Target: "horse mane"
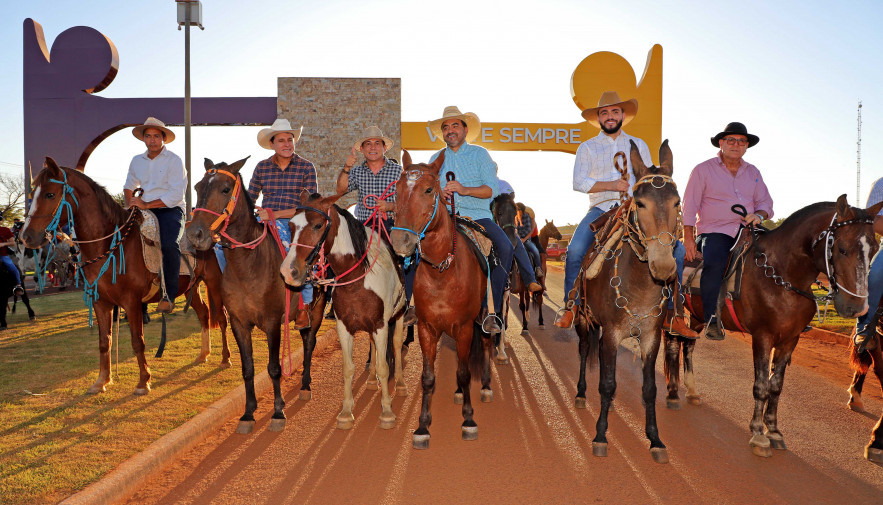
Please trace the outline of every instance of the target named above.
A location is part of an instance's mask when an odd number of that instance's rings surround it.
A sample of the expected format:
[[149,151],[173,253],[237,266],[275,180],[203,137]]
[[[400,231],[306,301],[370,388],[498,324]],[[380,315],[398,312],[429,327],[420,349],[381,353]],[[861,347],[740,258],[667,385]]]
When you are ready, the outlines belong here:
[[359,221],[348,211],[335,204],[334,203],[333,207],[344,221],[349,229],[355,251],[356,257],[360,258],[364,255],[367,248],[367,235],[365,225]]
[[775,229],[770,231],[767,235],[775,236],[778,234],[790,234],[807,219],[821,212],[833,210],[835,206],[835,202],[817,202],[800,209],[789,216]]
[[[68,167],[62,167],[58,167],[65,172],[69,178],[76,179],[86,184],[95,194],[101,211],[104,215],[108,215],[118,222],[125,220],[126,216],[125,211],[121,205],[112,197],[105,187],[99,184],[82,172]],[[39,172],[34,180],[34,185],[41,185],[49,180],[48,170],[43,169]]]

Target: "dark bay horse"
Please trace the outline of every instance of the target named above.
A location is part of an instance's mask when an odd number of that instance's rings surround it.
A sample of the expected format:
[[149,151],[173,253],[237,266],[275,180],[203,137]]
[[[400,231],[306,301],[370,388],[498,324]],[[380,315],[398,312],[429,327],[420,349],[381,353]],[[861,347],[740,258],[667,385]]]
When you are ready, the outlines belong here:
[[409,257],[417,250],[420,258],[416,273],[413,297],[418,320],[418,333],[423,359],[422,387],[423,393],[419,427],[414,433],[412,442],[414,449],[428,449],[430,439],[429,427],[432,420],[430,409],[435,387],[435,363],[439,340],[443,332],[452,337],[456,343],[458,365],[456,402],[462,394],[464,421],[461,428],[462,440],[477,440],[478,429],[474,419],[469,385],[473,374],[481,377],[481,401],[492,402],[490,363],[492,347],[490,336],[483,333],[476,320],[481,312],[483,298],[487,290],[488,278],[480,259],[471,248],[467,237],[454,227],[453,219],[446,211],[439,181],[439,172],[444,162],[444,152],[431,164],[413,164],[407,151],[403,159],[404,170],[396,186],[395,228],[391,233],[392,246],[400,256]]
[[[528,321],[531,305],[531,298],[535,300],[538,313],[538,323],[540,328],[544,327],[542,307],[542,291],[535,293],[536,297],[532,297],[520,274],[520,268],[517,261],[513,261],[509,277],[509,292],[517,294],[519,298],[519,306],[522,316],[522,335],[529,334]],[[496,197],[493,201],[491,207],[494,220],[504,231],[512,244],[514,248],[520,240],[515,225],[517,210],[513,195],[504,193]],[[508,358],[504,352],[499,352],[496,359],[502,363],[508,363]],[[509,304],[507,302],[503,321],[507,320]],[[505,344],[498,345],[498,349],[505,350]]]
[[642,397],[645,410],[645,432],[650,442],[651,457],[658,463],[668,463],[667,451],[658,434],[655,407],[656,392],[655,365],[660,343],[664,312],[676,275],[676,266],[673,250],[680,223],[680,198],[671,176],[673,172],[672,155],[666,139],[660,149],[660,167],[644,165],[635,144],[631,142],[631,162],[636,181],[633,187],[633,197],[624,204],[620,219],[625,232],[605,257],[598,275],[592,279],[586,279],[583,273],[580,278],[583,302],[579,307],[575,325],[579,338],[580,373],[575,401],[577,408],[585,408],[585,369],[587,357],[600,354],[599,392],[601,397],[601,408],[592,445],[594,456],[607,457],[607,417],[616,389],[616,359],[618,346],[622,340],[633,336],[638,340],[642,361],[643,382]]
[[[859,412],[865,411],[861,395],[866,375],[872,366],[879,383],[883,386],[883,353],[879,344],[872,350],[865,350],[861,353],[857,353],[854,345],[850,344],[850,360],[854,373],[852,382],[848,389],[850,396],[848,407],[852,410]],[[872,430],[870,442],[865,448],[864,456],[867,460],[883,466],[883,415]],[[883,328],[882,323],[878,327],[878,334]],[[851,340],[854,335],[854,331]]]
[[[280,347],[282,343],[281,324],[287,325],[297,314],[297,293],[286,287],[279,270],[284,256],[275,240],[269,235],[275,231],[275,223],[261,224],[254,215],[254,206],[244,186],[240,172],[247,158],[229,165],[205,160],[205,174],[195,187],[198,197],[193,219],[187,229],[186,234],[195,248],[211,252],[216,234],[221,233],[231,242],[225,252],[227,263],[222,282],[222,291],[242,362],[242,373],[246,391],[245,411],[237,428],[237,433],[251,433],[255,424],[254,414],[257,404],[254,388],[254,365],[252,351],[252,330],[256,326],[266,333],[269,352],[268,373],[273,383],[274,393],[274,411],[269,429],[276,432],[284,429],[286,420],[280,382],[283,370],[280,361]],[[322,322],[326,299],[320,289],[316,291],[311,307],[311,327],[300,330],[303,346],[303,372],[300,398],[307,401],[311,398],[311,385],[310,367],[317,332]],[[286,298],[293,302],[286,322]]]
[[[546,250],[548,247],[550,239],[560,240],[562,239],[562,235],[556,225],[554,225],[554,220],[550,221],[546,220],[545,224],[539,231],[537,238],[541,248],[540,250],[542,263],[542,267],[544,274],[541,284],[543,285],[543,291],[545,294],[546,288],[546,276],[548,272],[547,267],[547,260],[548,256]],[[544,325],[540,325],[539,328],[544,330]],[[536,303],[541,304],[541,300],[538,299]]]
[[[300,199],[302,203],[290,221],[292,232],[292,246],[282,264],[280,270],[286,283],[297,288],[307,282],[313,266],[320,256],[324,256],[328,264],[337,275],[334,281],[335,288],[332,305],[343,356],[344,393],[342,410],[337,417],[338,429],[351,429],[354,423],[352,386],[355,367],[352,356],[354,337],[357,332],[365,332],[372,340],[372,363],[377,372],[373,377],[369,369],[369,388],[379,385],[382,393],[381,402],[380,429],[392,429],[395,425],[396,417],[392,410],[388,382],[390,367],[394,367],[397,393],[404,396],[407,392],[402,370],[403,319],[405,307],[404,278],[391,246],[376,233],[358,221],[347,211],[334,204],[343,194],[338,194],[324,198],[304,192]],[[388,360],[389,353],[394,353],[394,360]]]
[[[18,298],[12,293],[16,284],[13,274],[4,267],[0,265],[0,331],[8,329],[6,317],[8,300],[11,298]],[[36,318],[35,314],[29,303],[29,298],[26,291],[20,296],[27,309],[29,320],[33,322]],[[20,272],[21,278],[24,279],[24,274]],[[15,313],[15,301],[12,312]]]
[[[142,301],[150,292],[157,275],[148,271],[143,260],[142,245],[135,212],[123,209],[104,188],[78,170],[58,166],[52,158],[47,158],[44,169],[35,177],[32,201],[25,223],[20,235],[25,246],[35,249],[47,244],[47,232],[52,233],[68,222],[76,232],[82,258],[87,259],[79,266],[86,284],[84,298],[87,304],[92,303],[99,328],[99,376],[87,392],[91,394],[103,392],[110,383],[111,314],[116,304],[127,311],[132,345],[140,370],[139,381],[133,393],[143,395],[149,393],[151,375],[144,355],[145,345],[143,334]],[[212,319],[215,323],[223,316],[221,296],[210,292],[219,271],[210,269],[212,261],[216,267],[218,262],[213,256],[205,256],[197,265],[195,275],[206,279],[210,297],[217,296]],[[192,304],[203,325],[203,351],[200,360],[207,354],[207,308],[199,296],[194,296]],[[177,296],[184,294],[188,288],[196,289],[190,282],[190,276],[181,276]],[[150,300],[143,300],[151,303],[159,302],[160,292]]]
[[[754,412],[749,425],[752,435],[749,444],[754,454],[770,458],[773,449],[785,450],[786,446],[777,422],[777,411],[786,369],[803,330],[817,313],[817,301],[811,293],[811,285],[822,272],[831,280],[831,297],[840,316],[848,318],[860,316],[868,309],[867,304],[869,260],[878,249],[872,225],[873,218],[883,206],[882,202],[866,210],[850,207],[844,194],[835,202],[823,202],[809,205],[791,215],[776,229],[760,235],[747,252],[741,282],[741,298],[732,302],[737,321],[733,318],[729,309],[718,307],[719,319],[727,330],[751,333],[754,368]],[[703,312],[701,298],[698,294],[691,297],[686,305],[694,321],[701,321]],[[673,347],[672,367],[677,367],[677,349]]]

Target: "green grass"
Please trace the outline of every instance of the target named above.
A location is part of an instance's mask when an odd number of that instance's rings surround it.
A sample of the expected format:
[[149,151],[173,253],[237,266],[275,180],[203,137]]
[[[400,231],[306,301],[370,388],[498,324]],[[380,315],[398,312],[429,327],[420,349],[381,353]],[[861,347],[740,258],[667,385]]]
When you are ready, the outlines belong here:
[[[180,310],[167,317],[168,341],[163,358],[154,358],[161,327],[159,315],[144,329],[147,346],[146,357],[152,373],[152,392],[144,397],[133,396],[139,373],[133,354],[127,325],[120,324],[119,346],[111,349],[113,382],[103,394],[87,396],[86,391],[98,376],[97,327],[90,329],[81,293],[66,293],[32,299],[38,322],[29,323],[21,303],[17,314],[8,316],[9,330],[0,335],[0,502],[23,504],[56,502],[91,483],[165,434],[187,421],[242,382],[238,352],[232,333],[228,331],[233,364],[228,370],[219,366],[221,347],[219,329],[212,330],[212,353],[207,364],[192,364],[201,347],[198,321],[193,311],[183,314]],[[265,335],[256,330],[254,336],[255,365],[257,370],[265,369],[267,358]],[[292,349],[301,345],[297,331],[292,333]],[[299,374],[294,374],[290,380],[299,380]]]
[[[818,317],[814,317],[811,323],[812,326],[830,331],[849,335],[855,327],[856,322],[856,318],[843,318],[837,313],[833,303],[828,304],[827,313],[825,310],[825,302],[818,303],[820,313],[824,321],[820,323]],[[813,288],[813,295],[820,296],[827,294],[826,290]]]

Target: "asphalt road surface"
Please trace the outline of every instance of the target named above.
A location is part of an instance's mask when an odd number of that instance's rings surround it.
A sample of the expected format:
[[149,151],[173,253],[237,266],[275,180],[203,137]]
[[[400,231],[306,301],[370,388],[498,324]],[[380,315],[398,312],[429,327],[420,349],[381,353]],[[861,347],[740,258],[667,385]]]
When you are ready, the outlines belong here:
[[[236,435],[234,419],[133,497],[130,503],[247,503],[251,504],[356,503],[699,503],[883,503],[883,469],[862,459],[863,449],[883,407],[878,381],[870,376],[865,386],[865,414],[846,409],[848,377],[845,345],[802,340],[786,375],[778,421],[789,449],[764,460],[750,451],[748,423],[753,409],[751,350],[747,338],[732,334],[723,342],[702,341],[697,345],[695,363],[702,405],[683,403],[680,411],[666,409],[661,359],[657,362],[659,394],[656,404],[661,438],[668,448],[669,464],[654,464],[644,432],[644,413],[640,398],[640,361],[623,346],[617,366],[618,391],[610,420],[608,458],[593,457],[591,447],[599,406],[597,369],[589,371],[588,409],[574,408],[578,361],[576,332],[553,327],[554,307],[547,301],[545,309],[546,329],[533,328],[523,337],[516,303],[508,326],[511,365],[493,365],[493,403],[477,402],[479,384],[472,384],[478,441],[460,440],[461,411],[452,401],[455,385],[452,340],[444,338],[437,365],[437,389],[433,404],[430,449],[421,452],[411,448],[411,434],[417,428],[421,394],[419,345],[412,345],[405,368],[408,395],[392,400],[398,423],[391,431],[378,428],[380,392],[366,390],[367,338],[356,338],[355,427],[347,432],[335,428],[342,395],[341,355],[334,335],[324,341],[314,360],[313,400],[298,401],[299,373],[283,383],[288,423],[283,433],[267,432],[273,395],[260,397],[254,434]],[[562,271],[552,271],[549,280],[550,297],[558,304],[562,296]]]

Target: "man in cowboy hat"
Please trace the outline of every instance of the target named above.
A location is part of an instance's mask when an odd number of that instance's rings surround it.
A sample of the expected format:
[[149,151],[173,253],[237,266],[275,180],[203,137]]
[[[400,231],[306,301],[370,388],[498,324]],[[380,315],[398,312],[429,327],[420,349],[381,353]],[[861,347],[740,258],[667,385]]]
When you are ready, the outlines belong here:
[[[181,158],[167,149],[165,145],[173,141],[176,135],[159,120],[150,116],[143,124],[132,129],[133,136],[144,142],[147,150],[132,159],[124,186],[124,196],[127,209],[133,207],[151,210],[156,216],[159,228],[162,254],[162,265],[165,293],[158,306],[160,312],[169,313],[174,310],[174,299],[177,294],[181,254],[178,243],[182,233],[185,217],[185,193],[187,185],[187,178]],[[140,188],[144,193],[137,197],[134,191]]]
[[[300,195],[304,189],[313,194],[318,191],[316,171],[313,164],[295,153],[295,147],[303,128],[293,129],[288,119],[278,118],[271,127],[262,129],[257,136],[257,141],[261,147],[275,152],[272,156],[258,163],[248,184],[248,193],[253,202],[257,201],[259,195],[263,194],[263,199],[257,213],[263,222],[269,219],[268,209],[273,211],[277,230],[286,250],[290,248],[291,238],[289,222],[300,202]],[[301,328],[310,326],[308,307],[298,313],[295,323],[296,327]],[[309,304],[313,298],[313,285],[307,282],[301,291],[304,304]]]
[[[499,194],[499,183],[496,174],[496,165],[485,148],[468,143],[478,137],[481,130],[479,118],[473,113],[461,113],[456,106],[445,107],[442,117],[428,123],[434,135],[442,137],[447,145],[445,151],[445,160],[440,172],[440,180],[446,181],[447,173],[452,172],[456,179],[446,182],[442,190],[447,201],[457,193],[456,207],[460,215],[470,218],[483,226],[488,233],[499,255],[500,265],[492,270],[490,277],[492,291],[497,313],[502,313],[503,303],[503,293],[513,258],[514,248],[503,230],[494,222],[490,209],[490,201]],[[492,333],[498,333],[502,330],[494,317],[488,327]],[[531,292],[541,291],[542,287],[532,278],[528,285]],[[441,151],[432,156],[431,161],[435,160]],[[534,273],[529,269],[530,278]]]
[[[702,333],[711,340],[722,340],[725,336],[722,328],[714,316],[730,250],[734,244],[740,225],[753,226],[773,217],[773,201],[758,169],[743,159],[746,150],[759,142],[759,137],[748,132],[744,124],[732,121],[719,133],[711,138],[712,145],[720,149],[716,156],[699,164],[693,169],[683,196],[684,243],[686,250],[686,261],[702,256],[704,265],[700,283],[700,289],[703,305],[705,328]],[[744,218],[732,212],[731,207],[736,204],[743,205],[748,213]]]
[[[336,182],[336,189],[339,194],[357,190],[357,203],[354,215],[358,220],[370,226],[367,222],[374,210],[365,207],[365,200],[367,195],[382,195],[385,191],[389,196],[384,200],[368,197],[367,205],[376,205],[381,215],[387,230],[392,226],[395,196],[395,185],[402,173],[402,166],[384,155],[392,146],[393,142],[376,126],[369,126],[354,143]],[[412,267],[404,272],[407,304],[410,303],[416,269]],[[412,325],[417,321],[413,307],[409,307],[404,319],[404,325]],[[357,152],[361,152],[364,157],[363,163],[357,164]]]
[[[15,284],[13,289],[13,293],[20,296],[24,294],[24,290],[22,284],[21,273],[9,255],[16,243],[16,238],[17,232],[5,226],[0,226],[0,255],[0,261],[12,275],[15,280]],[[5,219],[4,213],[0,212],[0,220]],[[18,222],[18,217],[15,221]]]

